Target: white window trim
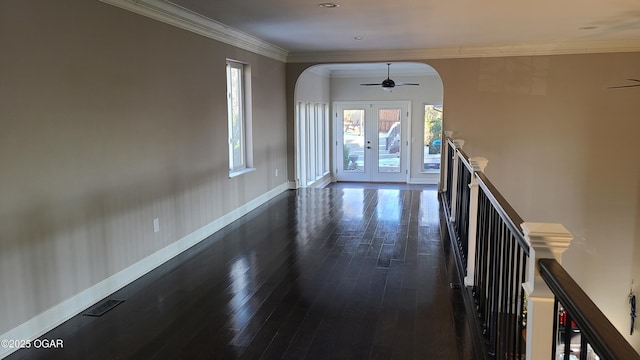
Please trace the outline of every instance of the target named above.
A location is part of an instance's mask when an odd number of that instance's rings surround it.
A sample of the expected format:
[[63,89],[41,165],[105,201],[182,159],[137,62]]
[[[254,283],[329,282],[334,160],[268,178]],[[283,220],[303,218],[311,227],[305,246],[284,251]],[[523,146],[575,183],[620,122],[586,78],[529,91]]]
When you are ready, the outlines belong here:
[[[252,128],[252,115],[251,111],[252,107],[251,98],[251,77],[250,66],[245,63],[227,58],[226,67],[232,67],[242,69],[242,94],[241,94],[243,106],[242,125],[241,123],[242,132],[241,143],[242,145],[243,167],[232,168],[233,162],[231,144],[231,138],[230,133],[228,146],[229,156],[229,179],[247,173],[251,172],[256,169],[253,165],[253,151]],[[230,130],[231,123],[229,117],[229,109],[227,115],[227,124]],[[229,90],[227,90],[227,103],[229,100]],[[228,71],[227,72],[227,82],[229,82]],[[227,89],[230,87],[227,84]]]
[[252,167],[250,168],[244,168],[240,170],[234,171],[230,171],[229,176],[229,178],[233,178],[244,174],[249,173],[256,170],[257,169]]

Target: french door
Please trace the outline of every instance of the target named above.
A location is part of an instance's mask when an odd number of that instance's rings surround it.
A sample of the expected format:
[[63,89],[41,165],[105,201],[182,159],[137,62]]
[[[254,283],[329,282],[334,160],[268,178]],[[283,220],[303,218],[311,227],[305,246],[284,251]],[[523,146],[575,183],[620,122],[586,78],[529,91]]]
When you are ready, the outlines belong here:
[[406,182],[408,177],[406,161],[408,148],[407,135],[410,102],[381,102],[334,102],[335,129],[336,139],[335,178],[339,181],[388,182]]

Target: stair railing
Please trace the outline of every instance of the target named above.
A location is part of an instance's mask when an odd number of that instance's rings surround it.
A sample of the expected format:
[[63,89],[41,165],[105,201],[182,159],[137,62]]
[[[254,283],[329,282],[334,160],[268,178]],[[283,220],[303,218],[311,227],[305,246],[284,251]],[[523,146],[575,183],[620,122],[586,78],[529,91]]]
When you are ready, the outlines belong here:
[[[525,222],[483,173],[488,161],[481,157],[468,157],[462,149],[465,141],[451,138],[453,132],[445,131],[447,137],[443,153],[444,169],[440,191],[451,240],[455,249],[458,266],[464,276],[465,295],[474,307],[477,328],[483,339],[487,359],[573,359],[567,351],[580,355],[579,360],[606,359],[640,359],[638,355],[610,323],[592,317],[593,307],[585,305],[589,298],[575,290],[575,283],[561,266],[562,253],[567,249],[573,237],[562,224]],[[575,350],[566,344],[578,328],[585,339]],[[635,357],[612,357],[608,354],[635,354]],[[573,328],[567,317],[573,316],[577,325]],[[601,332],[614,335],[602,337]],[[561,320],[569,321],[568,328]]]

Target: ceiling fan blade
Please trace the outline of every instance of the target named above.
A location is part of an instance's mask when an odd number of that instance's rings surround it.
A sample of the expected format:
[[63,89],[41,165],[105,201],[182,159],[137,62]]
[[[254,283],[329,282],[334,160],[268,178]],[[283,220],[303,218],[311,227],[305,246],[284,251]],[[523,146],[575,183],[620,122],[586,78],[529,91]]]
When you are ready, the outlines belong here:
[[609,89],[622,88],[636,87],[640,87],[640,84],[636,84],[632,85],[626,85],[616,86],[612,86],[608,87]]
[[397,86],[401,86],[410,85],[417,86],[420,84],[416,83],[396,83],[391,79],[390,78],[390,67],[391,63],[387,63],[387,79],[383,80],[383,82],[381,83],[375,83],[359,84],[362,86],[382,86],[382,89],[386,91],[392,91],[390,90]]
[[[621,88],[636,87],[640,86],[640,84],[633,84],[631,85],[626,85],[612,86],[607,87],[611,89],[614,88]],[[636,79],[628,78],[627,81],[631,81],[640,83],[640,80]]]

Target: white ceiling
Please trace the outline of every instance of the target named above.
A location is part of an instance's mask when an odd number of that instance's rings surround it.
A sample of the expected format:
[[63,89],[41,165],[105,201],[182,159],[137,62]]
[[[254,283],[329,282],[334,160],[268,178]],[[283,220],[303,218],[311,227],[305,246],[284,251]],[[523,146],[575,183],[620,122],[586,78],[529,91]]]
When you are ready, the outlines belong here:
[[[251,35],[292,53],[426,49],[476,48],[538,46],[552,52],[553,48],[573,48],[575,52],[588,52],[590,47],[637,51],[640,40],[640,0],[634,0],[428,0],[338,0],[340,7],[329,9],[318,6],[324,0],[171,0],[172,3]],[[356,40],[357,35],[364,39]]]

